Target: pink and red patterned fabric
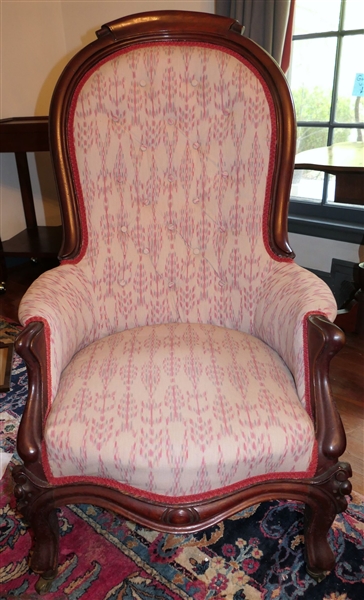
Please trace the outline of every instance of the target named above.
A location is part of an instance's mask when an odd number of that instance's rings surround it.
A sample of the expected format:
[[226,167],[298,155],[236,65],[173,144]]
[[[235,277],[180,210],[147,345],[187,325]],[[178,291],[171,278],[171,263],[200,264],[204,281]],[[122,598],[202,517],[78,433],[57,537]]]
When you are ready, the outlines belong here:
[[[243,479],[271,473],[307,471],[313,466],[314,433],[306,412],[309,407],[304,319],[312,311],[334,318],[337,307],[329,289],[312,274],[274,255],[268,245],[268,213],[275,148],[274,106],[269,91],[253,68],[234,54],[216,46],[166,43],[145,45],[121,52],[96,66],[80,83],[72,104],[69,128],[69,141],[74,180],[80,200],[82,217],[82,248],[78,258],[42,276],[31,288],[20,306],[21,321],[44,320],[48,334],[51,388],[45,448],[52,477],[102,476],[158,494],[183,495],[207,492]],[[247,443],[256,437],[256,451]],[[180,361],[170,366],[175,351]]]
[[268,473],[305,471],[311,460],[315,438],[311,420],[299,401],[291,373],[276,352],[257,338],[241,332],[211,325],[171,323],[163,325],[138,327],[103,338],[81,350],[64,370],[58,391],[46,424],[45,436],[48,458],[54,476],[91,476],[120,481],[139,489],[167,496],[188,496],[221,489],[240,481]]

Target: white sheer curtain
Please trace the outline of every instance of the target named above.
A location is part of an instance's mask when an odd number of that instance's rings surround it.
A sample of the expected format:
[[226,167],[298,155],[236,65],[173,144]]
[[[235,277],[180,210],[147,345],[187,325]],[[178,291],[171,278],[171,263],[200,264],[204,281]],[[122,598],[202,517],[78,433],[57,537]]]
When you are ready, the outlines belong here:
[[289,66],[292,35],[294,4],[295,0],[215,0],[215,13],[237,19],[245,28],[243,34],[256,42],[272,55],[285,72]]

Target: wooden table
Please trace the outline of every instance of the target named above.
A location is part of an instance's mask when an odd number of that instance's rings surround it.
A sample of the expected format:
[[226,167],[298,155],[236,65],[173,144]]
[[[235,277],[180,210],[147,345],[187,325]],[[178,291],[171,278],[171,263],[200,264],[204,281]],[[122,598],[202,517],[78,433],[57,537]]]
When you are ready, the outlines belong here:
[[308,150],[300,153],[296,156],[295,165],[295,169],[303,169],[327,172],[336,176],[335,201],[340,203],[364,205],[364,142],[348,143],[340,143],[325,147]]
[[6,269],[5,258],[9,256],[38,258],[43,257],[56,257],[60,249],[62,240],[62,226],[38,226],[36,216],[27,156],[27,152],[49,151],[48,130],[48,117],[22,117],[0,120],[0,152],[15,153],[16,163],[26,224],[26,229],[8,240],[0,242],[0,291],[5,291]]
[[[364,142],[359,142],[335,144],[331,146],[308,150],[298,154],[295,161],[295,169],[302,169],[322,171],[336,176],[335,196],[334,201],[338,203],[357,205],[364,205]],[[336,322],[339,326],[348,331],[356,330],[362,340],[364,337],[364,263],[359,263],[359,289],[356,294],[356,298],[347,309],[339,310]],[[356,325],[352,325],[355,319]]]

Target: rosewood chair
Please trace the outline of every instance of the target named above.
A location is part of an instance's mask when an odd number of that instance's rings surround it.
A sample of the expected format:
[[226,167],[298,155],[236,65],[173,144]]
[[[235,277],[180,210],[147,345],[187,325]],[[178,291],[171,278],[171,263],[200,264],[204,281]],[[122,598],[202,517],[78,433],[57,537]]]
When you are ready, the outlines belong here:
[[337,306],[326,284],[296,264],[287,238],[287,208],[294,162],[296,125],[290,92],[281,70],[265,51],[242,35],[239,23],[223,17],[198,13],[163,11],[126,17],[103,26],[97,33],[97,40],[80,51],[66,67],[56,87],[50,109],[50,141],[65,230],[60,266],[42,275],[25,294],[18,313],[25,328],[17,340],[17,351],[28,364],[29,394],[18,437],[18,452],[24,464],[14,469],[15,496],[36,537],[30,567],[39,574],[38,591],[46,591],[57,572],[58,550],[57,508],[70,503],[94,503],[161,532],[195,532],[253,504],[272,499],[293,499],[306,504],[305,545],[308,572],[319,581],[336,562],[326,537],[336,514],[346,509],[351,466],[337,461],[345,448],[345,434],[331,394],[328,375],[330,359],[344,344],[344,335],[333,323]]

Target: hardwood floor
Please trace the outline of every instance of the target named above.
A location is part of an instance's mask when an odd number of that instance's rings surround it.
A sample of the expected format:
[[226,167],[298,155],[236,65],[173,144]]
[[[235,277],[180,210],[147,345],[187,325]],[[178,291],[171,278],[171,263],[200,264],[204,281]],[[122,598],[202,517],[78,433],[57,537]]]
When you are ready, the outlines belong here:
[[356,334],[346,334],[346,346],[332,359],[330,369],[330,378],[332,389],[343,423],[347,437],[347,448],[341,460],[346,460],[351,464],[353,472],[352,483],[354,491],[364,495],[364,340],[360,340]]
[[[347,435],[347,449],[342,459],[351,463],[353,470],[353,476],[352,480],[353,490],[364,495],[364,341],[359,339],[357,335],[350,333],[347,337],[346,346],[332,359],[330,372],[332,389]],[[20,299],[33,280],[43,271],[54,265],[40,261],[38,264],[28,263],[24,265],[12,268],[8,273],[7,292],[0,296],[0,315],[8,318],[17,321],[17,312]]]

